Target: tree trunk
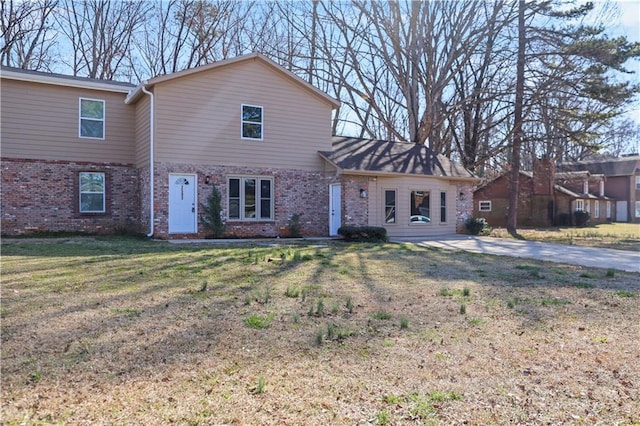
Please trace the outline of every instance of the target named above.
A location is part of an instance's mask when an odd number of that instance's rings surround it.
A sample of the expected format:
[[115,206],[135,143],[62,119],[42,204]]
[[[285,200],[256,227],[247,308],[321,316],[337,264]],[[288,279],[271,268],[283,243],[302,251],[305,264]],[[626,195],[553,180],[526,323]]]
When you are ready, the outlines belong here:
[[526,45],[525,20],[525,0],[519,0],[518,21],[518,43],[515,96],[514,115],[514,126],[512,136],[513,140],[511,152],[511,163],[509,199],[509,207],[507,219],[507,231],[513,236],[517,236],[517,223],[519,188],[520,158],[523,135],[523,122],[524,82],[525,51]]

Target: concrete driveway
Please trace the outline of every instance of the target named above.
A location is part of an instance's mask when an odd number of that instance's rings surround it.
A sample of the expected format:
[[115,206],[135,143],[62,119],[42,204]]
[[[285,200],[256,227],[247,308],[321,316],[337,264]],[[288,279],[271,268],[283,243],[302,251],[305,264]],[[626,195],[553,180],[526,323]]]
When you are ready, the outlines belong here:
[[541,242],[454,234],[442,236],[425,238],[391,238],[391,242],[402,242],[415,244],[421,246],[489,254],[525,258],[591,267],[610,268],[633,272],[640,272],[640,253],[636,252],[558,244],[546,243]]

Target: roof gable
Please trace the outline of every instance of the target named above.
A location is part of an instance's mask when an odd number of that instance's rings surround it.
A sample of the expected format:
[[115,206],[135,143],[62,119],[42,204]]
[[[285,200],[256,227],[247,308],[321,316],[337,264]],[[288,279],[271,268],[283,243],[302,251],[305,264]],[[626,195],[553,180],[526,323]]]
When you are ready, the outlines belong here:
[[451,161],[443,155],[437,154],[426,146],[411,143],[343,137],[334,137],[332,146],[333,150],[320,152],[321,156],[344,173],[359,174],[415,175],[469,179],[478,179],[471,173],[460,164]]
[[263,55],[258,53],[254,53],[229,59],[218,61],[212,63],[166,75],[158,76],[147,81],[138,86],[135,91],[128,96],[126,102],[129,103],[136,102],[142,94],[142,87],[150,88],[157,84],[173,81],[195,74],[205,72],[214,72],[218,69],[240,65],[249,61],[258,61],[265,65],[269,68],[305,90],[314,96],[329,104],[334,109],[340,107],[340,102],[305,81],[293,73],[280,66]]

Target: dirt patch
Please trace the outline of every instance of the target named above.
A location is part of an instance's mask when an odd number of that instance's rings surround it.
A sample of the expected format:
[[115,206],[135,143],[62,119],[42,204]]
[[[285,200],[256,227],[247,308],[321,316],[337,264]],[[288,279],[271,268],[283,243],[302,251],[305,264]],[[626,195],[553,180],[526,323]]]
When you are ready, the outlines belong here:
[[504,423],[527,424],[631,424],[640,422],[640,335],[638,274],[420,248],[409,245],[338,244],[259,247],[181,247],[126,239],[74,241],[66,243],[37,242],[2,245],[2,410],[4,423],[125,424],[487,424]]

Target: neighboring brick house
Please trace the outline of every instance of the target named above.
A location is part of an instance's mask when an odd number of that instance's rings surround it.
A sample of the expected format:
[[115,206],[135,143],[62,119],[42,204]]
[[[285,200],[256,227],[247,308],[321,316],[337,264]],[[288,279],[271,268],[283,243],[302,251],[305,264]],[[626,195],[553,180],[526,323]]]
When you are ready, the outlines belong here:
[[572,171],[587,171],[590,173],[604,175],[606,179],[604,185],[604,193],[609,197],[616,200],[616,214],[612,219],[619,222],[627,222],[640,223],[640,155],[632,155],[618,158],[603,160],[594,160],[575,162],[562,163],[558,165],[558,170],[569,172]]
[[[414,227],[409,215],[388,229],[406,229],[400,234],[431,235],[455,231],[462,218],[471,214],[471,186],[475,181],[471,173],[451,164],[456,175],[434,174],[425,169],[409,171],[398,169],[344,171],[333,159],[333,151],[345,148],[337,139],[332,144],[331,116],[340,103],[260,54],[251,54],[155,78],[136,86],[128,84],[5,68],[1,71],[2,203],[1,227],[4,235],[67,231],[92,233],[139,232],[158,238],[193,238],[207,235],[198,217],[213,184],[220,190],[227,237],[280,236],[292,215],[300,213],[303,236],[335,235],[341,224],[388,226],[378,213],[391,205],[379,205],[388,188],[378,187],[371,182],[399,182],[396,187],[431,193],[431,209],[442,209],[444,221]],[[405,155],[432,158],[426,148]],[[359,140],[360,145],[378,146],[378,142]],[[398,203],[404,202],[405,195],[398,193]],[[347,159],[350,154],[340,151],[340,155]],[[466,203],[457,195],[466,194]],[[438,162],[450,164],[438,156]]]
[[[605,177],[601,175],[593,175],[588,172],[573,172],[557,173],[553,161],[549,159],[534,160],[532,172],[524,171],[520,173],[517,223],[522,226],[547,226],[575,224],[574,211],[585,211],[589,213],[591,224],[610,222],[615,212],[615,201],[604,194]],[[474,216],[485,218],[491,226],[506,226],[509,202],[509,174],[507,172],[474,190]]]

